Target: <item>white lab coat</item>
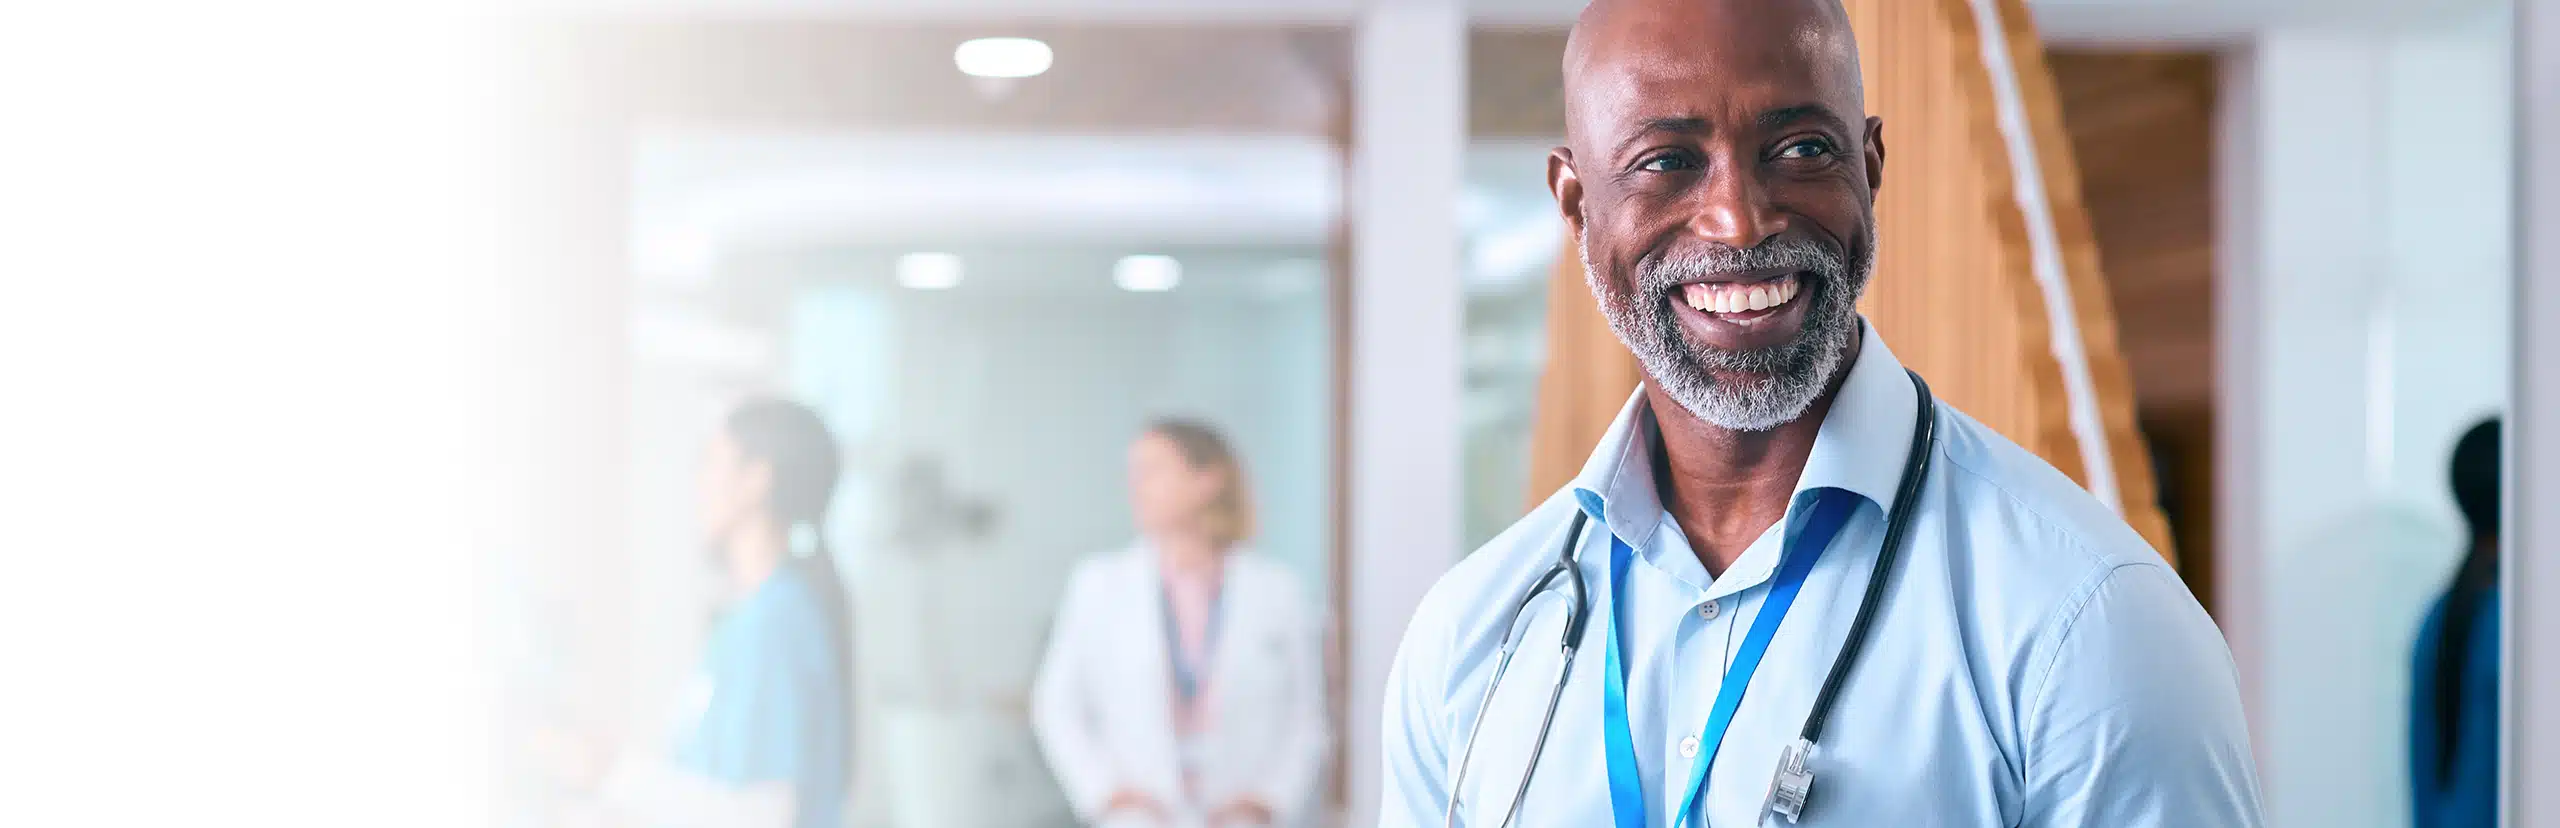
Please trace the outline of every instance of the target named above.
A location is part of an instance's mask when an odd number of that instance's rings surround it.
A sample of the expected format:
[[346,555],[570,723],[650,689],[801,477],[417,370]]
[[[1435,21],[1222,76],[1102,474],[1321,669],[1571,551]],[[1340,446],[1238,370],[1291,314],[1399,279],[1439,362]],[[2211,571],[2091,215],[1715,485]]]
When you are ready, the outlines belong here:
[[1172,811],[1164,828],[1201,828],[1208,814],[1238,798],[1253,798],[1273,809],[1277,826],[1304,825],[1327,748],[1321,649],[1313,611],[1292,573],[1239,548],[1226,560],[1221,615],[1202,690],[1209,718],[1200,740],[1199,796],[1188,796],[1180,781],[1171,703],[1173,695],[1157,552],[1144,544],[1082,563],[1070,579],[1033,692],[1032,719],[1041,748],[1078,817],[1089,824],[1144,826],[1118,813],[1107,823],[1097,822],[1112,793],[1125,788],[1140,792]]

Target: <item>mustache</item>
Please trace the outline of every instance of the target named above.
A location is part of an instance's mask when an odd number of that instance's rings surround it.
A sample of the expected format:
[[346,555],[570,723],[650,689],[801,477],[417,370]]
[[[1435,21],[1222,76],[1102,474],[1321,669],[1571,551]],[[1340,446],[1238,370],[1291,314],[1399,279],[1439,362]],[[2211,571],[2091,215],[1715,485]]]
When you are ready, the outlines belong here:
[[1718,244],[1708,244],[1680,251],[1664,250],[1646,257],[1637,264],[1638,287],[1648,294],[1665,294],[1681,283],[1757,271],[1774,270],[1809,271],[1825,282],[1835,282],[1845,277],[1847,269],[1846,257],[1829,247],[1809,239],[1780,237],[1770,239],[1754,247],[1739,248]]

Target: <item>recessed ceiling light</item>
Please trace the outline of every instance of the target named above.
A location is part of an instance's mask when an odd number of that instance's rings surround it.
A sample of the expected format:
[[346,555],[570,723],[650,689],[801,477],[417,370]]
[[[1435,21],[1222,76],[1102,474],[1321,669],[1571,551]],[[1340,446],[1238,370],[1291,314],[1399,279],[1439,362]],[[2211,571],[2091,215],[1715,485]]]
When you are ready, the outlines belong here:
[[968,40],[958,45],[953,54],[955,64],[964,74],[984,78],[1025,78],[1042,74],[1052,66],[1054,56],[1050,47],[1040,40],[1014,37],[993,37]]
[[1181,277],[1180,262],[1169,255],[1128,255],[1118,260],[1113,269],[1113,281],[1124,290],[1135,292],[1159,292],[1172,290],[1179,284]]
[[940,290],[955,287],[961,280],[964,271],[960,257],[952,253],[920,252],[902,255],[896,262],[896,279],[901,286],[921,290]]

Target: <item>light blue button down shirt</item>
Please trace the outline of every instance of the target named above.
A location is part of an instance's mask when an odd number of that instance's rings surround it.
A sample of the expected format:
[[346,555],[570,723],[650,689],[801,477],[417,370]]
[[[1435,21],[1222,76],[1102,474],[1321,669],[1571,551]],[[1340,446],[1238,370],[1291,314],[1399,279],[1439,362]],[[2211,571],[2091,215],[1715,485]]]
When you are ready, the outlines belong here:
[[[2259,797],[2232,661],[2218,630],[2165,562],[2115,514],[2046,463],[1969,417],[1942,405],[1932,461],[1904,548],[1860,659],[1841,692],[1812,764],[1817,775],[1806,826],[2105,826],[2109,828],[2240,828],[2262,825]],[[1860,498],[1854,513],[1818,562],[1774,639],[1713,765],[1691,825],[1757,826],[1781,750],[1796,739],[1869,579],[1910,441],[1917,398],[1901,367],[1870,325],[1858,357],[1824,420],[1785,517],[1712,579],[1660,502],[1653,474],[1658,428],[1641,392],[1631,400],[1572,483],[1442,577],[1422,602],[1406,633],[1386,687],[1382,826],[1438,826],[1515,600],[1556,560],[1577,507],[1635,550],[1621,618],[1630,712],[1649,826],[1670,826],[1690,773],[1694,744],[1735,647],[1759,610],[1781,557],[1790,555],[1818,491],[1839,488]],[[1607,542],[1588,529],[1579,562],[1594,614],[1515,825],[1607,826],[1610,810],[1602,732],[1603,639],[1612,610]],[[1495,696],[1460,798],[1460,823],[1491,828],[1512,796],[1558,665],[1564,602],[1547,597],[1531,605],[1517,657]]]

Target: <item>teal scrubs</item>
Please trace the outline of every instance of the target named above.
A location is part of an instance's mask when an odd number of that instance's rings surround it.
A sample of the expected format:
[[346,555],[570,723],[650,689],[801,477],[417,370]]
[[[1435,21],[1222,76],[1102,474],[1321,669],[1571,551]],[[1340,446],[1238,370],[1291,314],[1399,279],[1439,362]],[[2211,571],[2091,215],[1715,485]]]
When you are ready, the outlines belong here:
[[698,679],[708,685],[697,716],[677,734],[674,758],[679,767],[723,781],[742,785],[785,781],[793,783],[797,805],[795,828],[840,828],[849,772],[850,746],[844,653],[848,648],[831,622],[819,586],[797,566],[784,566],[718,621],[708,643]]
[[[2493,828],[2497,823],[2497,789],[2499,773],[2500,601],[2494,587],[2466,608],[2475,615],[2461,642],[2449,642],[2448,617],[2457,603],[2449,596],[2439,598],[2424,621],[2414,654],[2410,752],[2413,822],[2415,828]],[[2459,687],[2448,687],[2441,681],[2438,662],[2447,647],[2459,647]],[[2454,694],[2450,739],[2438,706],[2447,694]]]

